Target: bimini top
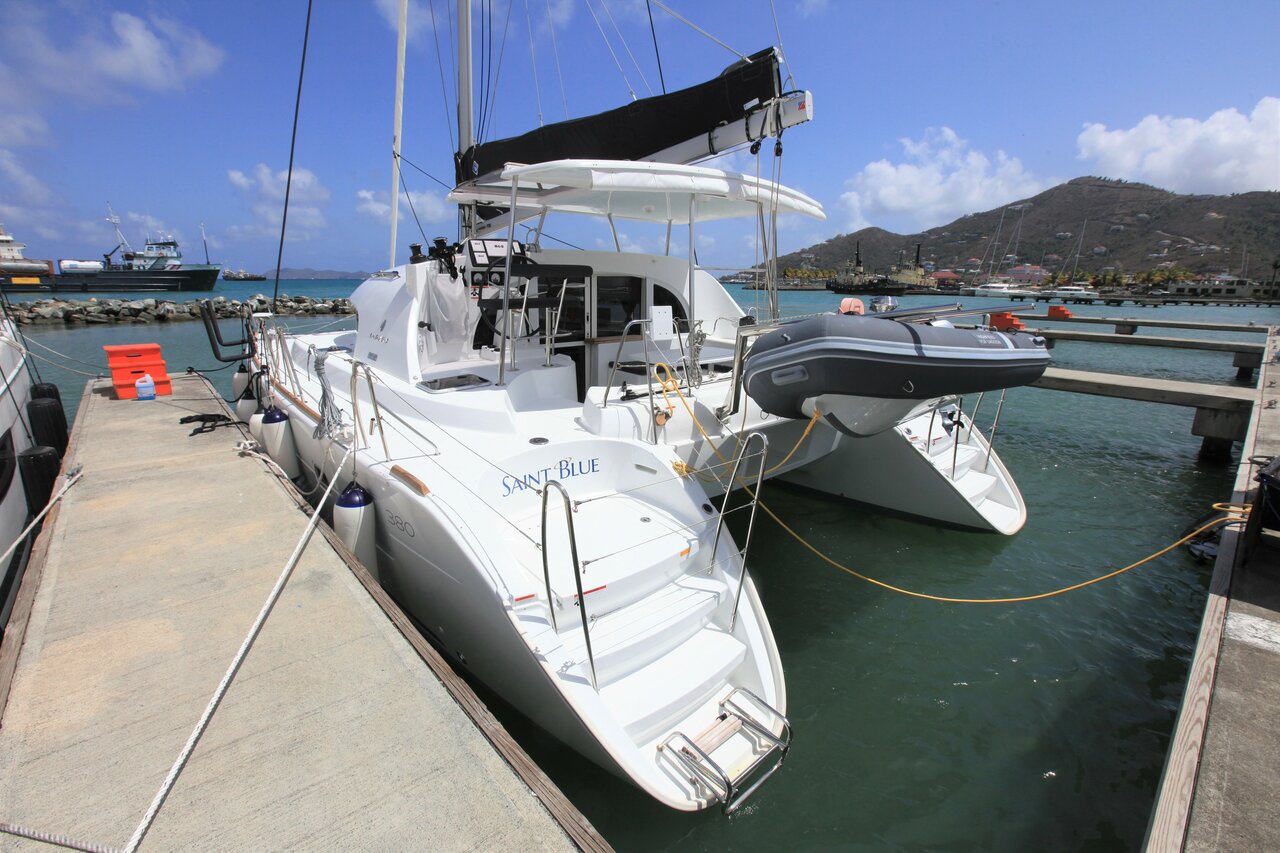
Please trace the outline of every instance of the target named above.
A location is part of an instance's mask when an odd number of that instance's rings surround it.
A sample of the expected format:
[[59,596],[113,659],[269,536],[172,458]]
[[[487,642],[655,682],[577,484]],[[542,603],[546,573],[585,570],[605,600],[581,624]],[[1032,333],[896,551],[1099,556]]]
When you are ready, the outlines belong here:
[[696,202],[695,220],[704,221],[756,215],[760,204],[768,211],[775,203],[779,213],[798,213],[818,219],[826,219],[821,204],[800,192],[763,179],[711,168],[644,161],[562,160],[530,165],[508,164],[493,182],[463,184],[453,190],[448,199],[458,203],[475,203],[502,208],[501,220],[505,224],[512,182],[518,178],[517,222],[537,216],[544,211],[578,213],[660,223],[688,224],[691,196]]

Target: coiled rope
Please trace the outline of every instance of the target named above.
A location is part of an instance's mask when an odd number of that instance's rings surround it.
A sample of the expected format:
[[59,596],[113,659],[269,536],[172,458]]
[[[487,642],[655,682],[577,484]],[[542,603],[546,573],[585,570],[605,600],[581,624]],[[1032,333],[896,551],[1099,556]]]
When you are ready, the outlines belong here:
[[[1246,522],[1252,508],[1251,504],[1215,503],[1212,508],[1226,514],[1201,526],[1161,549],[1131,564],[1085,581],[1045,592],[1020,596],[984,598],[967,598],[935,595],[902,588],[866,575],[842,563],[820,550],[784,521],[762,501],[758,501],[760,508],[788,534],[807,550],[832,567],[880,588],[915,598],[944,603],[969,604],[1001,604],[1027,602],[1049,598],[1096,584],[1132,570],[1157,558],[1212,529],[1226,524]],[[698,430],[722,462],[729,463],[701,424],[676,382],[673,388]],[[754,499],[754,491],[739,479],[738,484]],[[810,430],[818,419],[816,413],[809,425]],[[670,378],[670,368],[660,363],[657,367],[665,367]]]

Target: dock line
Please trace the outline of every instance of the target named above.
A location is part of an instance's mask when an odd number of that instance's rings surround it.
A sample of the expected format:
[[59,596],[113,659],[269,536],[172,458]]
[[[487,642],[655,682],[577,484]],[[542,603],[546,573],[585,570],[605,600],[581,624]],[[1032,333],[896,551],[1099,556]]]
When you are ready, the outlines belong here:
[[1017,603],[1045,599],[1083,588],[1117,576],[1147,563],[1212,529],[1221,525],[1247,522],[1252,506],[1248,504],[1215,503],[1211,507],[1228,514],[1200,526],[1186,535],[1163,548],[1133,563],[1100,576],[1065,587],[1041,593],[1014,597],[977,599],[940,596],[900,588],[862,574],[840,563],[819,550],[782,521],[766,506],[762,504],[761,508],[790,535],[815,555],[832,566],[851,575],[881,588],[912,597],[945,603],[972,604]]
[[[257,638],[320,521],[321,515],[317,508],[312,514],[309,522],[266,600],[260,612],[200,719],[149,808],[124,849],[126,853],[135,853],[168,796]],[[338,477],[333,477],[318,503],[322,506],[338,483]],[[348,449],[338,467],[339,472],[355,449],[354,443]]]
[[[123,849],[124,853],[135,853],[158,814],[252,647],[280,596],[320,520],[321,514],[316,509],[258,615],[223,677],[209,703],[131,838]],[[0,821],[0,832],[88,853],[117,853],[115,848],[78,841],[62,835],[35,830]],[[17,540],[0,559],[2,563],[34,526],[82,476],[82,466],[78,465],[67,474],[67,482]],[[320,506],[327,499],[339,481],[335,475],[320,499]],[[338,466],[339,473],[355,449],[353,443]]]
[[0,565],[6,564],[12,554],[26,538],[31,531],[82,476],[83,472],[83,466],[78,464],[66,473],[66,481],[60,490],[50,499],[46,505],[27,526],[20,534],[18,538],[0,555]]
[[[1252,504],[1214,503],[1211,508],[1226,513],[1224,517],[1212,520],[1163,548],[1131,564],[1094,578],[1076,584],[1042,593],[1012,597],[977,599],[940,596],[901,588],[865,575],[841,563],[820,550],[783,521],[768,505],[761,501],[760,508],[789,535],[823,561],[844,572],[881,588],[912,597],[945,603],[975,604],[1018,603],[1049,598],[1092,585],[1129,571],[1153,560],[1219,525],[1247,522]],[[673,388],[699,431],[718,457],[727,462],[699,421],[694,411],[684,396],[677,383]],[[754,498],[751,487],[739,481],[743,489]]]

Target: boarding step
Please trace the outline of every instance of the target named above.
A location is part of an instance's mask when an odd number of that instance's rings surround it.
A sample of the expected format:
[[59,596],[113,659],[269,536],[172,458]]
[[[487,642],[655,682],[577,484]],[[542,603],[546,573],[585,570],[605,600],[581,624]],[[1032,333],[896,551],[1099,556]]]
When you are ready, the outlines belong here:
[[955,479],[959,479],[972,468],[981,468],[985,459],[985,449],[975,445],[962,442],[957,449],[949,440],[944,447],[936,447],[930,455],[930,460],[936,468],[948,477],[952,476],[953,465]]
[[[706,575],[684,575],[647,597],[624,608],[598,615],[589,610],[591,644],[598,686],[603,687],[665,655],[709,624],[716,609],[730,597],[729,586],[722,581]],[[580,617],[575,611],[566,616],[557,612],[563,628],[578,629],[560,636],[566,660],[580,662],[584,673],[588,668],[586,646],[582,636]]]
[[758,788],[782,766],[792,742],[792,727],[786,717],[747,689],[738,686],[718,702],[718,713],[708,726],[692,737],[681,731],[672,732],[657,747],[660,757],[674,762],[692,785],[709,793],[711,798],[720,802],[725,813],[729,814],[741,807]]
[[709,624],[660,657],[618,678],[600,690],[600,696],[636,744],[642,744],[669,730],[698,707],[725,689],[729,677],[746,659],[747,648],[731,635]]
[[[632,495],[616,494],[581,501],[572,514],[583,596],[592,615],[612,612],[648,596],[694,566],[699,558],[699,537],[710,526],[702,516],[684,523],[663,510]],[[552,595],[557,612],[573,612],[578,596],[568,532],[562,511],[555,508],[549,510],[546,543]],[[542,542],[541,509],[518,522],[535,542]],[[541,551],[528,555],[539,562],[536,566],[525,565],[546,595]]]
[[975,507],[986,499],[998,482],[995,476],[975,470],[969,470],[968,472],[954,481],[954,486],[961,495]]

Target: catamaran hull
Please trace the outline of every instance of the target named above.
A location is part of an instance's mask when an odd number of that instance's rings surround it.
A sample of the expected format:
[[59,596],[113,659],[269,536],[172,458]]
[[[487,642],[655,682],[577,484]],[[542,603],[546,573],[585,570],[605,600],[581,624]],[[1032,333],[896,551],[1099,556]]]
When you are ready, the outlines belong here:
[[[509,559],[495,530],[477,528],[466,512],[452,508],[435,493],[429,498],[389,473],[389,463],[369,461],[366,453],[336,470],[345,449],[336,440],[314,438],[315,420],[311,410],[282,395],[276,403],[287,412],[306,479],[313,483],[338,478],[341,484],[354,477],[373,495],[377,519],[376,544],[380,582],[453,664],[468,671],[533,722],[593,762],[678,810],[696,810],[711,805],[717,798],[675,773],[654,742],[642,744],[619,738],[621,731],[593,719],[583,706],[599,705],[598,693],[585,678],[565,675],[560,663],[539,652],[524,634],[528,627],[496,591],[492,579],[494,560]],[[748,685],[785,713],[785,689],[779,656],[754,585],[748,577],[744,585],[734,634],[751,650],[743,665]],[[723,533],[718,552],[726,562],[737,553],[728,532]],[[613,743],[620,743],[625,756],[615,753]]]

